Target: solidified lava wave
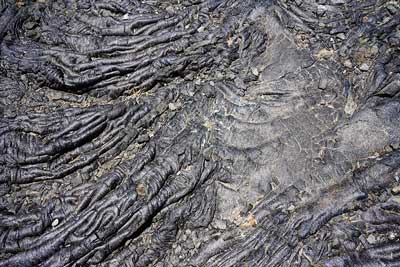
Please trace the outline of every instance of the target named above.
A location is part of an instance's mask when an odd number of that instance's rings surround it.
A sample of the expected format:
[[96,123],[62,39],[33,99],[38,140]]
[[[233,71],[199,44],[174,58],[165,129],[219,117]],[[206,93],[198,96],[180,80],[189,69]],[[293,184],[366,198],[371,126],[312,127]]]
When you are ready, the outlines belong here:
[[0,5],[0,267],[131,266],[264,266],[268,267],[301,266],[343,267],[348,266],[399,266],[400,261],[400,5],[398,1],[378,0],[95,0],[1,0]]

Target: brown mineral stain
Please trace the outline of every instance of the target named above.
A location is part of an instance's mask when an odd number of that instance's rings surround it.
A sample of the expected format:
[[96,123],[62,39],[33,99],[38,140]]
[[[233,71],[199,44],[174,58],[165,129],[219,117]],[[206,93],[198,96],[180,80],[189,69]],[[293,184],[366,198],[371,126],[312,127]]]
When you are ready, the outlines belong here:
[[136,187],[136,193],[140,196],[145,196],[147,192],[147,190],[145,186],[146,185],[140,184]]
[[247,218],[247,220],[240,225],[240,228],[247,228],[256,227],[257,223],[256,219],[253,214],[250,214]]
[[15,3],[16,7],[19,8],[25,5],[25,2],[21,0],[17,0]]
[[330,49],[324,49],[326,48],[322,49],[314,55],[317,60],[327,60],[331,58],[334,54],[335,53],[334,50]]

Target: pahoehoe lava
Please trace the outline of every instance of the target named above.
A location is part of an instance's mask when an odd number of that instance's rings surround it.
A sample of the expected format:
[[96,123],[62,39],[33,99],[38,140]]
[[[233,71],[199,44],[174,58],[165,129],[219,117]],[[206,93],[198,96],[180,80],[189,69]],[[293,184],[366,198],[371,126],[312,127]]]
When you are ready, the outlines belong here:
[[391,0],[56,0],[0,0],[0,267],[126,266],[261,266],[272,267],[295,266],[343,267],[348,266],[400,266],[400,2]]

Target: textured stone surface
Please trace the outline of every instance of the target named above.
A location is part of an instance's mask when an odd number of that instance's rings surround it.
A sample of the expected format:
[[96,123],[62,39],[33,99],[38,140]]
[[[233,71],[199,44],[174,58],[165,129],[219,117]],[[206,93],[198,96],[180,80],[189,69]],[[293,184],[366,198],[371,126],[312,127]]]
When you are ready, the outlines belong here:
[[0,7],[0,267],[18,266],[207,266],[396,266],[400,264],[400,200],[399,196],[400,154],[400,73],[400,7],[397,1],[369,0],[285,1],[230,0],[106,1],[72,0],[10,1],[2,0]]

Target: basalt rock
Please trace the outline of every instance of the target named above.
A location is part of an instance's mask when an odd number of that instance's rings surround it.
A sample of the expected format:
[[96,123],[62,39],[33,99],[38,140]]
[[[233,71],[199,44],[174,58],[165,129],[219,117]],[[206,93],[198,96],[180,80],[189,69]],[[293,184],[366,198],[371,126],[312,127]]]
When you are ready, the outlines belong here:
[[334,267],[357,266],[400,266],[400,99],[400,3],[387,0],[310,0],[298,1],[276,0],[122,0],[118,1],[60,0],[2,0],[0,7],[0,267],[123,266],[268,266],[317,266]]

